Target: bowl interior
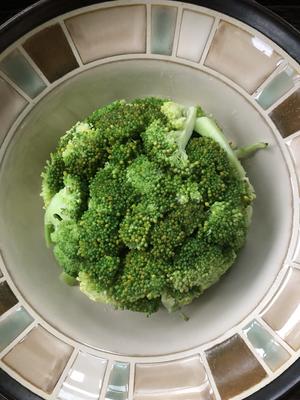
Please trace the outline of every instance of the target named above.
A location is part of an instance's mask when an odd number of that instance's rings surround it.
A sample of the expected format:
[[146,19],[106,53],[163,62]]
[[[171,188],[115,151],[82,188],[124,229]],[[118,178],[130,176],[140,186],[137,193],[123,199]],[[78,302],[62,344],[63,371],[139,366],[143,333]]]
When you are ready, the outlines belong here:
[[[237,91],[212,75],[186,66],[161,60],[126,60],[98,66],[69,79],[47,94],[32,110],[16,131],[7,150],[0,172],[0,200],[1,246],[6,263],[15,283],[26,299],[41,316],[57,329],[83,343],[111,352],[140,355],[155,355],[181,351],[214,339],[244,319],[257,305],[273,282],[282,264],[291,234],[292,216],[292,199],[289,174],[281,147],[267,123],[252,104]],[[41,182],[40,173],[50,152],[55,148],[58,139],[68,128],[100,106],[119,98],[129,99],[151,95],[169,97],[187,104],[199,103],[217,119],[227,136],[239,145],[244,145],[261,140],[270,143],[269,149],[256,155],[244,163],[257,196],[254,207],[253,220],[246,245],[242,250],[236,263],[221,281],[184,310],[191,320],[185,322],[176,314],[169,315],[163,310],[148,318],[141,314],[114,310],[108,306],[92,303],[76,289],[64,285],[58,278],[60,270],[52,254],[44,243],[42,201],[39,195]]]

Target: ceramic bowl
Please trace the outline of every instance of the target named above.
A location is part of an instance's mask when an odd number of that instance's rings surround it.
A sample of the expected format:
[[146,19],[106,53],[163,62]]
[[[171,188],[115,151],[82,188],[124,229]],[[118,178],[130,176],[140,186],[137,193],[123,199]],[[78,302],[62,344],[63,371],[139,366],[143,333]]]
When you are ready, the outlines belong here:
[[[81,0],[70,2],[47,0],[37,4],[2,27],[0,66],[0,224],[1,271],[0,276],[0,378],[5,392],[10,376],[14,381],[11,387],[25,387],[16,396],[23,399],[36,395],[43,399],[82,400],[94,399],[185,400],[275,399],[279,392],[277,382],[282,379],[281,390],[294,384],[289,367],[296,365],[300,349],[300,272],[299,219],[300,136],[299,35],[250,1],[202,1],[186,2],[131,0],[104,2]],[[60,270],[51,252],[44,243],[42,202],[40,197],[41,169],[60,136],[70,127],[98,107],[120,98],[130,99],[149,95],[169,97],[187,104],[198,103],[216,118],[227,136],[240,146],[264,140],[270,147],[244,163],[256,191],[253,219],[247,242],[234,265],[224,278],[185,310],[191,319],[187,322],[162,310],[149,318],[141,314],[114,310],[108,306],[92,303],[76,288],[66,287],[58,278]]]

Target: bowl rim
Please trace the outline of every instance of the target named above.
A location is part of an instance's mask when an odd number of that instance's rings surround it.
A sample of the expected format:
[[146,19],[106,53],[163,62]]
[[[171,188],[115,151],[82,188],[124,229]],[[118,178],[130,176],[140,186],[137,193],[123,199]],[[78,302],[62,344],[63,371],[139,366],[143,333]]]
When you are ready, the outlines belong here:
[[[300,64],[300,32],[293,26],[272,11],[252,0],[221,0],[182,0],[183,2],[209,8],[237,19],[256,29],[268,37],[275,43],[281,47],[293,58]],[[109,0],[72,0],[72,2],[57,0],[40,0],[29,6],[0,25],[0,52],[4,51],[11,44],[26,33],[47,21],[62,14],[79,8],[88,6],[99,3],[103,3]]]
[[[294,27],[279,16],[268,9],[252,0],[208,0],[180,0],[183,2],[205,7],[227,15],[241,21],[246,24],[259,31],[270,39],[284,50],[296,61],[300,64],[300,32]],[[38,26],[60,15],[79,8],[105,2],[108,0],[74,0],[70,1],[52,0],[40,0],[29,6],[9,19],[0,26],[0,53],[21,37]],[[280,400],[297,385],[300,384],[300,359],[299,359],[285,371],[280,376],[264,387],[255,393],[246,398],[248,400]],[[35,400],[42,399],[37,395],[33,393],[7,374],[7,373],[0,369],[0,399],[9,400]]]

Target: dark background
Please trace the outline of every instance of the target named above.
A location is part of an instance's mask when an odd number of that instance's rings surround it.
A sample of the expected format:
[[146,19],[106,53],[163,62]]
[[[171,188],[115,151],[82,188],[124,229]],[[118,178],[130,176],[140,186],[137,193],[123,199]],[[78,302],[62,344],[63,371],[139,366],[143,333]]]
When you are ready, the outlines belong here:
[[[288,22],[300,31],[300,0],[291,1],[277,0],[258,0],[257,2],[266,7],[270,10],[277,14]],[[0,25],[12,16],[28,6],[36,2],[36,0],[0,0]],[[300,386],[291,393],[286,396],[283,400],[300,400]],[[71,0],[60,0],[63,1],[73,1]],[[2,396],[0,394],[0,400],[1,400]],[[300,374],[300,368],[299,370],[299,376]]]

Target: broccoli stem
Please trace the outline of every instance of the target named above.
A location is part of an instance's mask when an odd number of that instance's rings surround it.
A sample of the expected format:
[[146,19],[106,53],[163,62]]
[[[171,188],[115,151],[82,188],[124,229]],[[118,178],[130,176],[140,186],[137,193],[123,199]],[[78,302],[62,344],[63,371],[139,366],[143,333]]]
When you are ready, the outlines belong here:
[[185,154],[185,149],[192,135],[194,129],[197,113],[197,108],[193,106],[187,109],[186,119],[185,124],[182,130],[174,131],[174,136],[179,149],[182,154]]
[[190,318],[184,313],[181,311],[180,310],[179,314],[181,317],[185,322],[188,322]]
[[197,108],[193,106],[191,107],[189,107],[187,111],[186,123],[184,131],[185,131],[185,135],[182,138],[182,140],[180,144],[180,146],[184,151],[192,135],[194,129],[197,113]]
[[241,147],[235,150],[235,154],[238,159],[244,159],[254,154],[254,153],[260,149],[263,149],[267,147],[268,145],[268,143],[263,142],[259,142],[248,146]]
[[230,161],[233,165],[241,178],[243,179],[246,175],[246,173],[235,153],[232,149],[230,145],[222,131],[213,119],[206,116],[197,118],[194,127],[194,131],[203,136],[208,137],[214,140],[225,150],[228,155]]
[[74,286],[78,285],[78,282],[76,278],[64,272],[63,271],[60,275],[60,277],[61,281],[62,281],[69,286]]

